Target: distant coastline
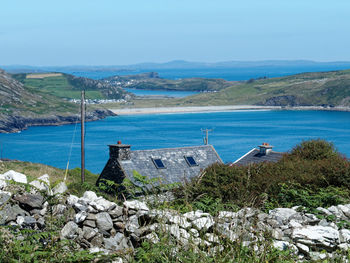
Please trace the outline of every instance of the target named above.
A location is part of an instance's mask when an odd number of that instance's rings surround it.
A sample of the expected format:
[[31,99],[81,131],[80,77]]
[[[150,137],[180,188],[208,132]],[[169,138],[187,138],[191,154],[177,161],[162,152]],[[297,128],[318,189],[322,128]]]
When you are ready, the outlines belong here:
[[112,108],[108,109],[117,115],[130,115],[153,114],[157,114],[180,113],[194,113],[217,112],[237,111],[244,110],[312,110],[335,111],[350,111],[350,107],[333,107],[311,106],[296,106],[294,107],[290,106],[286,107],[278,106],[270,106],[248,105],[228,105],[224,106],[199,106],[177,107],[161,107],[139,108],[124,108],[120,109]]

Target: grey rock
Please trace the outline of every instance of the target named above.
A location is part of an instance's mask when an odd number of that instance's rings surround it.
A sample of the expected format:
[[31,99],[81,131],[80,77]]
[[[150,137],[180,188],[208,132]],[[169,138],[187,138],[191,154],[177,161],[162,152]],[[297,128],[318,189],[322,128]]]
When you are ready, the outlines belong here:
[[34,209],[36,208],[41,209],[43,204],[43,196],[39,195],[41,194],[36,194],[24,193],[23,195],[15,196],[15,198],[14,199],[19,202],[21,206],[26,207],[30,207],[28,208]]
[[43,216],[47,213],[48,204],[47,200],[45,203],[44,201],[43,208],[41,211],[40,209],[40,215]]
[[344,251],[348,251],[350,248],[350,244],[344,243],[341,244],[340,245],[339,243],[338,248]]
[[342,229],[339,231],[340,237],[340,243],[350,243],[350,230],[348,229]]
[[336,206],[332,206],[327,209],[327,210],[333,214],[337,219],[342,219],[346,218],[340,209]]
[[66,203],[67,201],[67,205],[72,206],[78,202],[79,198],[77,196],[73,195],[69,195],[67,198]]
[[328,210],[325,208],[319,207],[315,209],[317,209],[317,210],[324,214],[328,216],[333,214]]
[[105,199],[101,197],[98,198],[94,201],[89,204],[97,210],[100,211],[108,211],[112,210],[117,206],[116,204]]
[[289,218],[297,213],[294,209],[286,208],[277,208],[269,211],[269,215],[273,216],[277,221],[282,220],[283,223],[289,220]]
[[104,238],[104,244],[105,248],[110,250],[115,251],[122,250],[128,248],[128,243],[126,238],[123,234],[119,233],[117,233],[114,237],[106,238]]
[[92,246],[97,247],[101,247],[103,243],[103,235],[101,233],[97,233],[93,239],[92,237],[92,240],[90,242]]
[[88,206],[83,204],[81,204],[78,202],[73,205],[74,210],[78,212],[81,211],[88,211]]
[[299,251],[298,250],[295,245],[292,244],[288,242],[284,241],[278,241],[274,240],[273,243],[273,247],[282,251],[290,249],[291,250],[297,252],[295,251]]
[[51,194],[50,187],[49,175],[46,174],[44,175],[29,183],[29,184],[33,186],[40,191],[44,191],[49,194]]
[[292,232],[292,237],[296,242],[304,244],[310,246],[317,246],[327,248],[334,248],[339,242],[339,232],[335,229],[331,227],[315,226],[304,226],[306,227],[294,229],[293,234]]
[[329,224],[327,220],[325,219],[321,219],[323,220],[319,220],[321,221],[317,224],[320,226],[326,226],[324,227],[329,226]]
[[98,229],[101,230],[108,231],[112,229],[113,228],[113,224],[112,220],[110,216],[107,212],[103,212],[96,214],[96,221]]
[[252,208],[244,208],[240,210],[237,213],[237,217],[243,219],[243,218],[246,219],[256,216],[259,214],[259,210]]
[[12,170],[9,170],[9,171],[1,175],[0,174],[0,179],[3,180],[12,180],[16,182],[26,184],[28,183],[27,178],[27,176],[23,174],[16,172]]
[[282,224],[282,223],[274,219],[269,218],[267,219],[266,220],[266,224],[267,224],[273,228],[279,228]]
[[160,242],[160,240],[157,234],[153,232],[151,233],[150,233],[142,237],[142,239],[148,240],[150,242],[154,244],[156,244]]
[[293,219],[289,221],[288,226],[291,228],[298,228],[302,227],[302,224],[297,221]]
[[98,198],[95,192],[91,191],[86,191],[85,193],[84,191],[83,198],[90,200],[90,202],[92,202],[96,200]]
[[65,193],[68,189],[65,183],[64,182],[60,182],[59,184],[55,186],[52,190],[53,195],[59,195]]
[[199,233],[198,230],[197,230],[193,228],[189,230],[189,233],[191,236],[197,238],[195,237],[199,237]]
[[53,215],[63,215],[67,208],[66,206],[61,204],[56,204],[58,205],[54,205],[52,209]]
[[220,242],[219,237],[212,233],[206,233],[204,236],[207,241],[211,243],[215,243],[219,244]]
[[136,210],[140,210],[149,211],[149,210],[148,206],[144,203],[137,200],[133,200],[131,201],[126,201],[123,203],[124,207],[126,207],[128,209]]
[[136,231],[140,226],[138,221],[138,217],[136,215],[132,215],[134,216],[129,217],[128,220],[125,225],[125,228],[128,232],[132,232],[131,233]]
[[46,225],[45,222],[44,218],[41,217],[37,219],[37,224],[40,229],[43,229],[45,226]]
[[197,219],[193,221],[192,222],[192,226],[198,230],[200,231],[202,230],[206,230],[213,226],[214,225],[214,221],[212,217],[210,215],[207,217],[202,217]]
[[84,226],[83,229],[83,236],[86,240],[90,241],[91,239],[97,235],[98,231],[97,229],[89,228],[91,227]]
[[89,226],[87,227],[95,228],[96,226],[96,221],[92,220],[85,220],[83,223],[84,226]]
[[0,179],[0,189],[5,189],[6,188],[7,184],[5,180]]
[[12,194],[9,192],[0,191],[0,206],[4,205],[11,197]]
[[96,215],[91,213],[89,213],[86,219],[87,220],[91,220],[96,221]]
[[181,225],[182,228],[187,228],[191,227],[191,223],[188,222],[186,216],[182,215],[176,211],[174,210],[167,209],[163,210],[153,210],[149,213],[154,217],[158,219],[158,221],[169,224],[174,224]]
[[218,218],[231,218],[229,219],[235,218],[237,217],[237,213],[236,212],[228,211],[219,211]]
[[307,255],[310,251],[310,248],[309,247],[305,245],[300,243],[296,243],[296,246],[300,252]]
[[77,213],[74,217],[74,222],[78,224],[84,221],[87,217],[87,212],[85,211],[81,211]]
[[273,238],[277,240],[282,240],[283,236],[283,234],[282,230],[281,230],[277,228],[278,229],[273,229],[271,233],[272,237]]
[[182,215],[185,217],[190,221],[193,221],[197,219],[202,217],[206,217],[210,215],[207,213],[203,213],[203,211],[199,210],[195,211],[188,212]]
[[77,236],[76,235],[78,231],[79,228],[77,224],[72,221],[70,221],[62,228],[61,233],[61,239],[72,239]]
[[85,206],[89,206],[89,205],[91,202],[89,199],[82,197],[80,198],[79,198],[77,203],[81,204]]
[[123,215],[123,208],[119,206],[117,206],[112,210],[108,211],[108,212],[110,215],[112,219],[118,218],[119,217]]
[[338,210],[340,210],[343,214],[344,215],[348,218],[350,219],[350,207],[349,207],[345,205],[338,205],[337,208],[338,206]]
[[314,214],[306,213],[305,216],[304,225],[305,223],[308,224],[312,224],[312,225],[316,224],[320,222],[320,218],[319,220]]
[[22,227],[27,228],[25,227],[34,228],[36,224],[36,222],[35,218],[34,218],[30,216],[18,216],[16,220],[16,223]]
[[325,253],[315,252],[310,252],[309,255],[310,259],[316,261],[323,260],[327,258],[329,256]]
[[12,206],[8,204],[1,210],[0,211],[0,225],[3,225],[11,221],[16,221],[17,217],[18,216],[22,216],[29,215],[27,212],[22,209],[17,205]]
[[89,205],[88,208],[87,212],[88,211],[90,213],[96,214],[97,213],[103,211],[103,209],[99,210],[94,208],[93,206]]

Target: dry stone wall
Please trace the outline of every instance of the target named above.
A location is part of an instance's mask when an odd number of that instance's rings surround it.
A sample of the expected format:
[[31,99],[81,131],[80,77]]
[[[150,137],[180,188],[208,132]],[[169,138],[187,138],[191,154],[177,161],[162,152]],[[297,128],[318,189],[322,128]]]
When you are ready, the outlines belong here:
[[[181,249],[185,249],[192,244],[208,253],[216,253],[224,249],[222,243],[224,239],[234,242],[238,242],[259,252],[259,245],[263,242],[272,242],[273,246],[281,250],[290,250],[298,256],[300,260],[331,258],[338,251],[348,251],[350,247],[350,231],[347,227],[350,220],[350,204],[334,206],[327,208],[318,208],[319,215],[324,215],[323,219],[313,214],[305,212],[300,212],[298,207],[288,208],[277,208],[265,213],[255,208],[245,208],[236,212],[228,211],[222,211],[215,217],[201,211],[193,211],[185,213],[164,209],[160,210],[150,209],[146,203],[136,200],[129,200],[120,205],[107,200],[91,191],[85,192],[82,197],[65,194],[67,187],[63,182],[51,190],[49,182],[49,176],[45,175],[30,183],[33,187],[30,192],[14,192],[9,180],[22,183],[27,183],[27,177],[12,170],[0,176],[0,224],[39,230],[44,230],[49,209],[57,217],[61,217],[66,221],[60,232],[60,238],[73,240],[78,243],[81,249],[88,249],[91,253],[102,252],[107,254],[118,251],[124,254],[132,255],[135,249],[145,240],[152,243],[157,243],[165,235],[172,239]],[[61,201],[52,207],[45,201],[39,190],[45,192],[49,195],[55,195]],[[331,217],[335,220],[325,220]]]

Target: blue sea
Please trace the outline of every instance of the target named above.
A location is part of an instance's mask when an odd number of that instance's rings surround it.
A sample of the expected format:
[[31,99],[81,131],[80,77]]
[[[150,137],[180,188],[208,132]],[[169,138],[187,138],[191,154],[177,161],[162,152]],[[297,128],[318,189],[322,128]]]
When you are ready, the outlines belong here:
[[[108,144],[113,144],[120,140],[126,144],[131,144],[133,150],[198,145],[203,144],[203,135],[200,129],[207,128],[214,129],[209,135],[209,143],[214,146],[224,162],[232,162],[250,150],[263,142],[267,142],[273,145],[275,151],[288,151],[302,140],[320,138],[333,142],[337,149],[350,158],[350,112],[322,111],[279,111],[244,111],[205,113],[174,114],[136,115],[111,117],[95,122],[86,123],[86,168],[96,173],[100,173],[108,159]],[[2,158],[7,158],[42,163],[65,169],[68,159],[70,159],[70,168],[80,167],[80,125],[65,125],[63,126],[54,126],[32,127],[20,133],[10,134],[0,134],[0,141],[3,147]]]
[[142,69],[114,71],[72,71],[61,69],[62,72],[88,78],[96,79],[100,79],[118,75],[131,75],[153,71],[158,72],[161,78],[174,79],[190,78],[194,77],[207,78],[220,78],[231,81],[248,80],[252,78],[256,78],[267,77],[267,78],[278,77],[306,72],[314,72],[349,69],[349,65],[327,64],[315,64],[317,65],[294,66],[296,65],[274,66],[273,65],[242,67],[198,68],[186,68],[180,69],[176,68],[156,69]]

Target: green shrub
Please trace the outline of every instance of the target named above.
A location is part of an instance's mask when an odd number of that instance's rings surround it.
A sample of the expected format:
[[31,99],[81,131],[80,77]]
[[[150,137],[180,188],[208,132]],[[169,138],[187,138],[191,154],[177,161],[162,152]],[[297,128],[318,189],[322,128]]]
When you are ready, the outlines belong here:
[[253,206],[268,209],[281,206],[288,207],[299,205],[310,207],[337,205],[349,201],[350,177],[350,168],[349,161],[337,152],[335,150],[332,144],[321,140],[312,140],[303,142],[295,147],[290,154],[285,154],[281,160],[276,163],[262,163],[243,166],[215,164],[207,168],[204,175],[199,179],[195,179],[181,187],[175,193],[178,198],[177,205],[179,206],[192,207],[208,207],[207,211],[213,213],[213,206],[221,207],[230,204],[225,207],[234,207]]
[[321,160],[329,158],[338,155],[338,154],[335,149],[333,144],[321,139],[315,139],[317,140],[312,140],[304,141],[300,144],[293,148],[291,152],[291,156],[296,156],[306,160]]

